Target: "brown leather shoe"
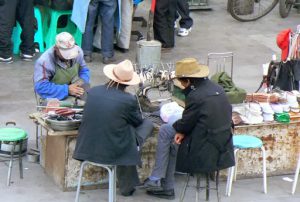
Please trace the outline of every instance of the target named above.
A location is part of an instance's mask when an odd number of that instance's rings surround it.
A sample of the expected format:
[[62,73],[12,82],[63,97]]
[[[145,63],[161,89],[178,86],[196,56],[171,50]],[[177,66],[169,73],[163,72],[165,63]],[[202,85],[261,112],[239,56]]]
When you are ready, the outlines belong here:
[[102,60],[103,64],[109,64],[114,62],[117,60],[113,57],[103,57]]

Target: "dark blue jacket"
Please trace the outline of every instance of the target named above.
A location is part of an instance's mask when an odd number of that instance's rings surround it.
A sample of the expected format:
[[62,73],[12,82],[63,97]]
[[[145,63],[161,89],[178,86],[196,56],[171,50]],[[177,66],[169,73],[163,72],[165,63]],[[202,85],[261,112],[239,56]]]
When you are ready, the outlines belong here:
[[183,112],[182,119],[180,119],[173,124],[175,130],[180,133],[185,134],[185,138],[179,147],[177,158],[177,170],[182,172],[197,173],[210,172],[230,167],[234,165],[233,145],[232,140],[231,122],[232,110],[225,93],[222,87],[205,78],[206,79],[200,79],[191,87],[184,90],[184,94],[186,95],[185,104],[185,109]]
[[136,97],[129,93],[119,90],[114,87],[107,88],[106,84],[89,89],[87,100],[84,108],[83,119],[79,129],[76,146],[73,157],[79,160],[86,160],[98,163],[117,165],[137,165],[141,163],[137,147],[135,131],[135,127],[139,126],[143,121],[138,105]]

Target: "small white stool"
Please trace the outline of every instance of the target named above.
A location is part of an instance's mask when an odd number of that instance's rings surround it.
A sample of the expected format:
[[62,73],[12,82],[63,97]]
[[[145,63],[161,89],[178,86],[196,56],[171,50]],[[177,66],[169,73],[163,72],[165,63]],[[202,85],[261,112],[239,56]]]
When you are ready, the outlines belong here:
[[265,195],[267,192],[267,183],[266,164],[266,158],[265,149],[263,145],[263,143],[259,138],[249,135],[235,135],[237,136],[233,136],[234,153],[235,159],[235,166],[232,167],[228,169],[228,174],[226,190],[226,196],[230,196],[232,187],[232,180],[236,181],[236,176],[238,163],[238,159],[237,152],[242,149],[251,149],[260,148],[262,152],[263,160],[263,185]]
[[109,177],[109,197],[108,201],[111,202],[116,202],[116,167],[117,166],[113,165],[100,164],[88,161],[83,161],[81,164],[80,173],[79,175],[77,189],[75,202],[79,202],[79,197],[81,186],[81,180],[83,172],[85,165],[90,164],[95,166],[104,168],[108,171]]
[[296,189],[298,179],[299,175],[300,167],[300,153],[299,156],[298,161],[295,173],[293,185],[292,190],[292,194],[294,194]]

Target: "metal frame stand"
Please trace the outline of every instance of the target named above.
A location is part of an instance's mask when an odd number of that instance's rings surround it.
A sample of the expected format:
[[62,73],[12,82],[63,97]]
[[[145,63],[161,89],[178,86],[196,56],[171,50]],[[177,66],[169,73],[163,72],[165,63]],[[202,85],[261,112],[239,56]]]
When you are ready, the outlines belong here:
[[99,167],[101,167],[107,170],[109,174],[109,193],[108,202],[116,202],[116,166],[114,165],[108,165],[95,163],[88,161],[83,161],[81,165],[80,172],[78,179],[78,182],[76,195],[75,202],[79,202],[79,197],[81,186],[81,181],[84,168],[87,164],[90,164]]
[[[201,175],[202,174],[196,174],[196,196],[195,201],[198,202],[200,201],[200,191],[201,189],[205,189],[206,191],[206,201],[209,201],[210,194],[210,190],[212,189],[216,190],[217,196],[217,201],[221,200],[220,199],[219,196],[219,187],[218,189],[219,183],[219,171],[217,171],[211,175],[213,173],[205,173],[206,181],[206,185],[201,187],[200,183]],[[190,174],[187,174],[187,178],[181,193],[179,202],[183,202],[185,195],[186,189],[187,189],[190,178]],[[210,185],[210,179],[211,179],[215,180],[216,184],[216,186],[215,188],[211,188]],[[216,176],[215,174],[216,172]]]
[[295,193],[298,179],[300,170],[300,152],[299,155],[297,166],[295,173],[295,174],[292,190],[292,194],[294,194]]

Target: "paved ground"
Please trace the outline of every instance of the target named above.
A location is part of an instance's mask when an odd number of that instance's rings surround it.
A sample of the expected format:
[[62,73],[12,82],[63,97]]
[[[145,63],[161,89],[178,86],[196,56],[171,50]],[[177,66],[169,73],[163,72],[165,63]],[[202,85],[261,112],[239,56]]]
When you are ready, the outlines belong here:
[[[252,93],[258,86],[261,80],[262,64],[270,61],[273,52],[279,56],[280,51],[276,44],[276,36],[279,31],[286,28],[296,29],[300,14],[293,10],[288,18],[280,19],[277,7],[267,16],[256,22],[242,23],[235,20],[226,12],[226,0],[210,0],[213,11],[196,11],[191,14],[195,22],[190,36],[185,38],[176,37],[176,47],[170,52],[162,54],[162,62],[172,62],[185,57],[195,57],[206,64],[207,54],[213,52],[234,52],[234,80],[236,84]],[[30,135],[29,147],[33,146],[35,136],[33,123],[28,119],[28,115],[36,110],[32,84],[33,62],[20,61],[16,55],[14,64],[0,65],[0,123],[2,127],[7,120],[15,120],[19,126],[25,129]],[[24,180],[19,180],[17,173],[17,165],[14,169],[12,176],[14,183],[11,187],[5,187],[7,168],[4,163],[0,163],[0,191],[1,201],[23,201],[27,202],[44,201],[73,201],[75,197],[75,192],[61,192],[49,177],[48,178],[38,164],[28,163],[24,157]],[[239,202],[264,201],[300,201],[300,184],[294,196],[290,195],[291,183],[281,179],[285,176],[268,177],[269,191],[267,195],[262,193],[262,179],[254,179],[240,180],[234,184],[232,196],[228,198],[224,196],[225,188],[225,181],[221,182],[220,189],[221,201]],[[103,65],[100,61],[101,55],[95,52],[93,63],[89,64],[92,74],[92,86],[107,81],[102,72]],[[85,191],[82,195],[82,201],[107,201],[106,190]],[[127,198],[118,196],[118,201],[160,201],[146,195],[143,190],[138,190],[133,197]],[[133,37],[129,53],[124,54],[116,52],[116,58],[120,61],[126,58],[135,60],[136,52],[136,43]],[[138,9],[136,15],[147,17],[148,3],[144,2]],[[176,194],[179,195],[183,182],[183,176],[177,176]],[[189,188],[186,201],[193,201],[194,194]],[[134,23],[134,28],[138,29],[145,33],[145,29],[140,27],[140,23]],[[212,191],[211,201],[215,201],[215,195]],[[201,199],[204,199],[204,192],[202,192]]]

